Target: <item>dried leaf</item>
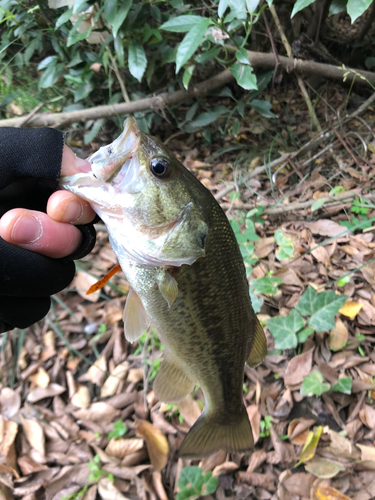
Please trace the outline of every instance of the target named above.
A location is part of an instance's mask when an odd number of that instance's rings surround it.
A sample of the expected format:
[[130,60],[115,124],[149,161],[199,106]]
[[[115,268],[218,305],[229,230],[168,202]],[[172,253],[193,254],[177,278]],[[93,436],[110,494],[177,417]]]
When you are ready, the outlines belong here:
[[96,422],[110,421],[119,415],[121,412],[110,405],[104,402],[96,402],[91,404],[88,408],[84,408],[76,411],[73,413],[76,418]]
[[41,456],[45,457],[45,437],[43,429],[41,425],[37,421],[23,418],[21,414],[21,419],[23,431],[30,446],[39,452]]
[[193,399],[191,395],[189,395],[181,401],[177,406],[179,410],[180,414],[185,422],[191,427],[201,415],[201,410],[198,405],[196,401]]
[[97,282],[97,278],[96,278],[89,274],[83,271],[77,271],[76,276],[73,282],[72,286],[76,289],[80,296],[89,301],[94,303],[98,301],[100,296],[101,291],[99,290],[90,294],[91,295],[86,295],[86,293],[91,286]]
[[369,428],[371,429],[375,429],[375,408],[372,407],[368,405],[364,405],[362,409],[361,409],[359,413],[359,417],[363,424]]
[[110,456],[120,459],[139,450],[143,447],[143,439],[138,439],[134,438],[130,439],[118,438],[112,438],[109,442],[105,450],[105,453]]
[[61,394],[65,392],[66,388],[58,384],[51,383],[48,387],[44,388],[39,387],[31,391],[27,396],[27,402],[34,403],[46,398],[53,397]]
[[362,445],[360,444],[356,444],[356,445],[361,451],[361,460],[364,461],[375,461],[375,447],[371,446]]
[[212,472],[212,476],[217,477],[222,474],[227,474],[225,473],[236,471],[239,467],[239,466],[236,462],[227,461],[215,467]]
[[338,312],[350,318],[350,319],[354,319],[355,317],[363,307],[363,304],[357,302],[351,301],[346,301],[342,307],[340,308]]
[[50,380],[50,378],[48,374],[43,367],[40,367],[36,373],[32,375],[30,375],[29,380],[33,383],[38,387],[44,389],[48,387]]
[[127,380],[132,383],[136,384],[142,380],[143,380],[143,368],[132,368],[134,369],[130,369],[128,375]]
[[315,424],[315,420],[302,418],[298,418],[293,420],[289,423],[288,430],[288,434],[290,442],[294,445],[300,446],[304,444],[306,441],[310,431],[309,430],[310,427]]
[[79,408],[86,408],[91,402],[91,398],[89,388],[81,384],[79,384],[76,391],[71,398],[71,403],[75,406]]
[[331,220],[327,219],[321,219],[315,222],[304,222],[304,226],[308,228],[313,234],[318,234],[322,236],[334,237],[335,236],[342,235],[346,230],[346,228],[341,226],[337,223]]
[[13,444],[18,431],[18,427],[17,423],[5,419],[0,414],[0,455],[2,455],[6,460]]
[[162,432],[146,420],[139,420],[136,424],[136,435],[143,438],[146,442],[147,447],[151,463],[156,471],[160,471],[166,465],[169,451],[168,441]]
[[305,464],[305,470],[313,474],[317,477],[323,479],[327,479],[331,478],[335,476],[340,472],[346,471],[346,468],[340,464],[328,460],[322,459],[320,460],[313,460]]
[[42,470],[48,470],[47,466],[36,462],[32,460],[29,456],[22,456],[18,458],[17,462],[19,466],[19,467],[24,475],[28,475]]
[[125,496],[117,489],[113,483],[108,477],[104,477],[99,480],[98,485],[98,492],[102,500],[131,500]]
[[312,365],[312,359],[314,348],[312,348],[307,351],[303,353],[293,357],[289,362],[284,375],[284,381],[287,386],[295,388],[302,383],[304,377],[310,373]]
[[351,500],[348,496],[344,495],[334,488],[331,487],[319,486],[315,493],[317,500]]
[[117,391],[121,381],[125,379],[129,366],[129,362],[125,361],[124,362],[116,366],[110,375],[104,383],[102,387],[100,397],[103,398],[113,396]]
[[348,338],[348,330],[341,320],[342,319],[337,319],[335,323],[335,328],[331,330],[330,335],[328,340],[328,344],[330,349],[335,350],[343,349],[346,345]]
[[95,362],[89,369],[86,374],[79,378],[80,381],[88,381],[99,386],[102,386],[106,375],[107,369],[107,365],[105,356],[100,356]]

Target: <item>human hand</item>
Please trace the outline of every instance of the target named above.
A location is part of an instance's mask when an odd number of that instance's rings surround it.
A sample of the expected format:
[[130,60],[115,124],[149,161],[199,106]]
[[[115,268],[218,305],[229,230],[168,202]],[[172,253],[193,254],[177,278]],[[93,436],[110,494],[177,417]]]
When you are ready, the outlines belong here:
[[[70,255],[80,247],[83,237],[81,231],[74,226],[91,222],[95,218],[95,213],[87,202],[66,191],[58,190],[50,196],[47,206],[47,214],[37,211],[18,208],[7,211],[0,220],[0,235],[5,241],[21,248],[45,255],[54,258],[61,258]],[[90,163],[75,156],[72,150],[65,145],[62,158],[61,177],[91,170]]]

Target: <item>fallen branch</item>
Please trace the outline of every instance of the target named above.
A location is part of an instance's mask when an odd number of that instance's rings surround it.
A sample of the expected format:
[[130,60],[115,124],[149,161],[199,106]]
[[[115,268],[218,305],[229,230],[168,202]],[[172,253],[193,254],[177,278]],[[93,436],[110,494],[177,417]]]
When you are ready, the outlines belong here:
[[[198,96],[221,87],[235,79],[228,69],[203,82],[193,85],[188,91],[180,90],[170,93],[166,92],[155,96],[127,103],[122,103],[110,105],[104,105],[91,108],[63,113],[50,113],[33,116],[27,123],[27,127],[35,127],[48,126],[57,127],[66,126],[72,123],[111,117],[117,115],[122,115],[149,110],[156,110],[161,111],[166,107]],[[301,75],[317,75],[336,80],[342,80],[346,74],[347,82],[358,81],[363,84],[363,80],[367,80],[371,85],[375,86],[375,73],[345,68],[341,68],[331,65],[279,56],[279,67],[290,73],[294,72]],[[270,53],[253,52],[248,51],[249,60],[254,68],[273,68],[276,63],[274,55]],[[0,120],[0,127],[17,127],[25,119],[23,117]]]

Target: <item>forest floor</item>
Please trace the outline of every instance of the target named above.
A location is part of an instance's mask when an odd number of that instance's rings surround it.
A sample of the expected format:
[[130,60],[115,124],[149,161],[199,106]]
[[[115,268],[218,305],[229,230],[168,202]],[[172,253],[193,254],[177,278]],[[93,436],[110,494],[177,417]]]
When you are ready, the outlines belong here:
[[[213,132],[211,144],[200,133],[175,135],[171,125],[153,130],[183,162],[219,200],[236,230],[256,297],[258,316],[265,328],[269,350],[265,361],[256,369],[245,367],[244,396],[256,443],[252,453],[217,453],[200,461],[182,460],[177,456],[180,443],[203,409],[203,395],[198,388],[178,406],[161,404],[153,395],[152,382],[160,363],[163,348],[154,332],[131,345],[124,339],[122,316],[129,285],[120,272],[100,291],[86,297],[88,287],[117,263],[104,226],[98,224],[96,245],[92,253],[77,264],[77,275],[70,288],[53,297],[51,311],[44,320],[24,331],[15,330],[2,336],[0,366],[0,499],[46,500],[79,499],[154,499],[193,498],[204,494],[208,475],[201,490],[197,476],[179,478],[184,467],[195,464],[219,479],[211,498],[303,500],[368,500],[375,497],[375,241],[374,234],[375,198],[375,103],[346,122],[334,121],[356,111],[365,99],[334,85],[326,85],[314,103],[324,133],[317,142],[302,97],[295,89],[287,88],[270,97],[276,118],[263,117],[254,110],[244,117],[237,137]],[[321,330],[313,323],[314,308],[305,312],[307,328],[295,327],[295,308],[306,291],[314,298],[326,292],[326,307],[346,295],[345,305],[324,323],[333,326]],[[250,175],[258,167],[293,151],[276,175],[266,167],[254,177]],[[266,324],[270,317],[290,318],[279,324],[279,335],[272,335]],[[99,138],[86,155],[115,138],[108,135]],[[69,135],[70,145],[81,145],[79,132],[73,130]],[[223,196],[223,188],[232,186],[233,190]],[[228,105],[228,96],[216,105]],[[263,212],[252,210],[263,205]]]

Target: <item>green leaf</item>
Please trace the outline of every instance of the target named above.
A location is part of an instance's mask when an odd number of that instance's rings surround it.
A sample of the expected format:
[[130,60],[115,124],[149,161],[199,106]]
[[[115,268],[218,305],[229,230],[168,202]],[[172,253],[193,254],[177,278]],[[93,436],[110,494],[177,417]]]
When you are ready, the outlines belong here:
[[253,279],[251,283],[255,291],[260,294],[271,295],[275,295],[277,292],[278,285],[282,284],[282,280],[278,278],[274,278],[270,276],[265,276],[265,277],[254,280]]
[[291,17],[292,19],[294,15],[306,7],[315,2],[315,0],[297,0],[294,6],[292,12]]
[[257,9],[259,2],[259,0],[246,0],[246,5],[248,12],[253,13],[255,13]]
[[258,112],[263,116],[267,118],[278,118],[276,117],[278,116],[271,112],[272,105],[270,102],[262,100],[253,99],[250,103],[250,106]]
[[245,48],[241,48],[241,49],[237,51],[235,55],[239,63],[250,65],[248,54]]
[[275,340],[275,349],[289,349],[297,347],[298,340],[297,339],[296,333],[305,326],[305,322],[301,315],[294,309],[293,309],[289,315],[285,317],[283,316],[279,316],[268,319],[267,326]]
[[[94,124],[89,132],[85,133],[84,138],[84,143],[87,144],[94,140],[99,131],[103,125],[105,121],[105,119],[101,118],[102,119],[95,120]],[[102,328],[102,324],[98,330],[98,333],[101,333],[100,330]],[[104,323],[104,325],[106,329],[106,325]]]
[[285,236],[282,230],[277,230],[274,235],[275,241],[280,247],[276,254],[276,258],[281,261],[293,257],[294,251],[294,246],[291,238]]
[[123,0],[121,6],[112,22],[112,33],[114,38],[116,38],[118,31],[125,20],[128,13],[132,5],[133,1],[134,0]]
[[303,344],[307,339],[314,331],[314,329],[312,328],[305,328],[297,333],[297,337],[298,341],[299,344]]
[[166,22],[161,25],[160,29],[173,32],[187,32],[191,30],[195,26],[200,23],[204,18],[200,16],[192,15],[180,15],[182,16],[175,17],[170,19]]
[[196,55],[194,59],[199,64],[204,64],[215,58],[215,57],[219,55],[219,54],[222,49],[221,47],[214,47],[210,49],[201,53],[201,54]]
[[337,280],[337,284],[339,287],[343,287],[344,286],[349,282],[351,277],[350,275],[347,275]]
[[332,291],[316,293],[314,289],[309,286],[304,293],[295,308],[302,316],[311,316],[308,320],[308,325],[318,331],[324,332],[332,329],[335,327],[334,316],[345,302],[348,297],[344,295],[337,295]]
[[351,394],[352,386],[352,381],[351,377],[344,377],[339,379],[336,383],[331,386],[331,391],[338,392],[339,392],[350,395]]
[[39,89],[44,88],[52,87],[56,82],[58,79],[62,74],[64,69],[64,65],[62,64],[58,64],[52,63],[47,67],[39,81],[38,85]]
[[185,70],[184,72],[182,81],[184,86],[187,91],[188,89],[189,83],[192,76],[194,72],[196,66],[193,64],[194,65],[189,65]]
[[129,70],[133,77],[140,81],[142,78],[147,66],[147,58],[145,52],[143,48],[139,43],[131,41],[129,45],[129,57],[128,55]]
[[203,40],[208,26],[211,22],[211,20],[206,18],[200,18],[201,20],[198,24],[194,25],[186,35],[178,47],[176,55],[176,75],[181,68],[190,58],[195,52]]
[[37,69],[37,70],[41,70],[47,67],[48,66],[53,65],[57,63],[57,56],[55,55],[51,56],[49,56],[45,58],[38,64]]
[[253,71],[251,66],[247,64],[244,64],[237,62],[230,66],[229,69],[239,85],[243,88],[247,90],[257,90],[257,82],[256,75],[251,71]]
[[327,200],[327,198],[320,198],[314,202],[311,207],[311,211],[313,212],[321,208]]
[[71,7],[71,8],[65,11],[64,13],[60,15],[55,24],[55,28],[57,29],[58,28],[67,22],[70,18],[73,12],[73,7]]
[[123,41],[119,35],[114,38],[114,46],[118,62],[119,62],[120,67],[124,67],[125,65],[125,60],[124,45]]
[[356,19],[362,15],[368,8],[371,4],[372,4],[373,0],[348,0],[347,7],[347,11],[351,19],[352,24],[354,23]]
[[125,425],[122,420],[117,420],[113,425],[113,431],[111,431],[108,435],[108,440],[112,439],[113,438],[119,438],[125,435],[127,431],[127,427]]
[[227,108],[223,106],[219,106],[214,108],[210,111],[199,114],[196,119],[185,125],[183,128],[186,132],[193,132],[216,121],[219,117],[224,115],[228,113]]
[[345,192],[345,188],[343,186],[339,185],[337,185],[329,191],[329,195],[332,196],[334,196],[341,193]]
[[301,396],[321,396],[324,392],[328,392],[330,388],[330,384],[324,382],[323,376],[320,371],[314,370],[307,376],[303,378],[303,381],[301,386],[300,391]]
[[74,90],[74,102],[77,102],[87,97],[91,92],[94,88],[94,87],[93,83],[89,82],[85,82],[79,86]]
[[329,16],[335,15],[345,11],[346,10],[347,0],[333,0],[330,6],[329,11]]
[[207,494],[211,494],[216,491],[218,484],[218,478],[212,477],[212,473],[208,472],[203,475],[203,470],[197,466],[189,466],[182,469],[178,482],[178,486],[180,490],[176,497],[176,500],[182,500],[199,497]]
[[107,21],[111,24],[112,24],[116,17],[118,0],[105,0],[104,7],[104,16]]
[[263,304],[263,299],[254,294],[253,288],[250,285],[249,291],[252,305],[253,309],[256,314],[259,312],[260,312],[261,307]]

